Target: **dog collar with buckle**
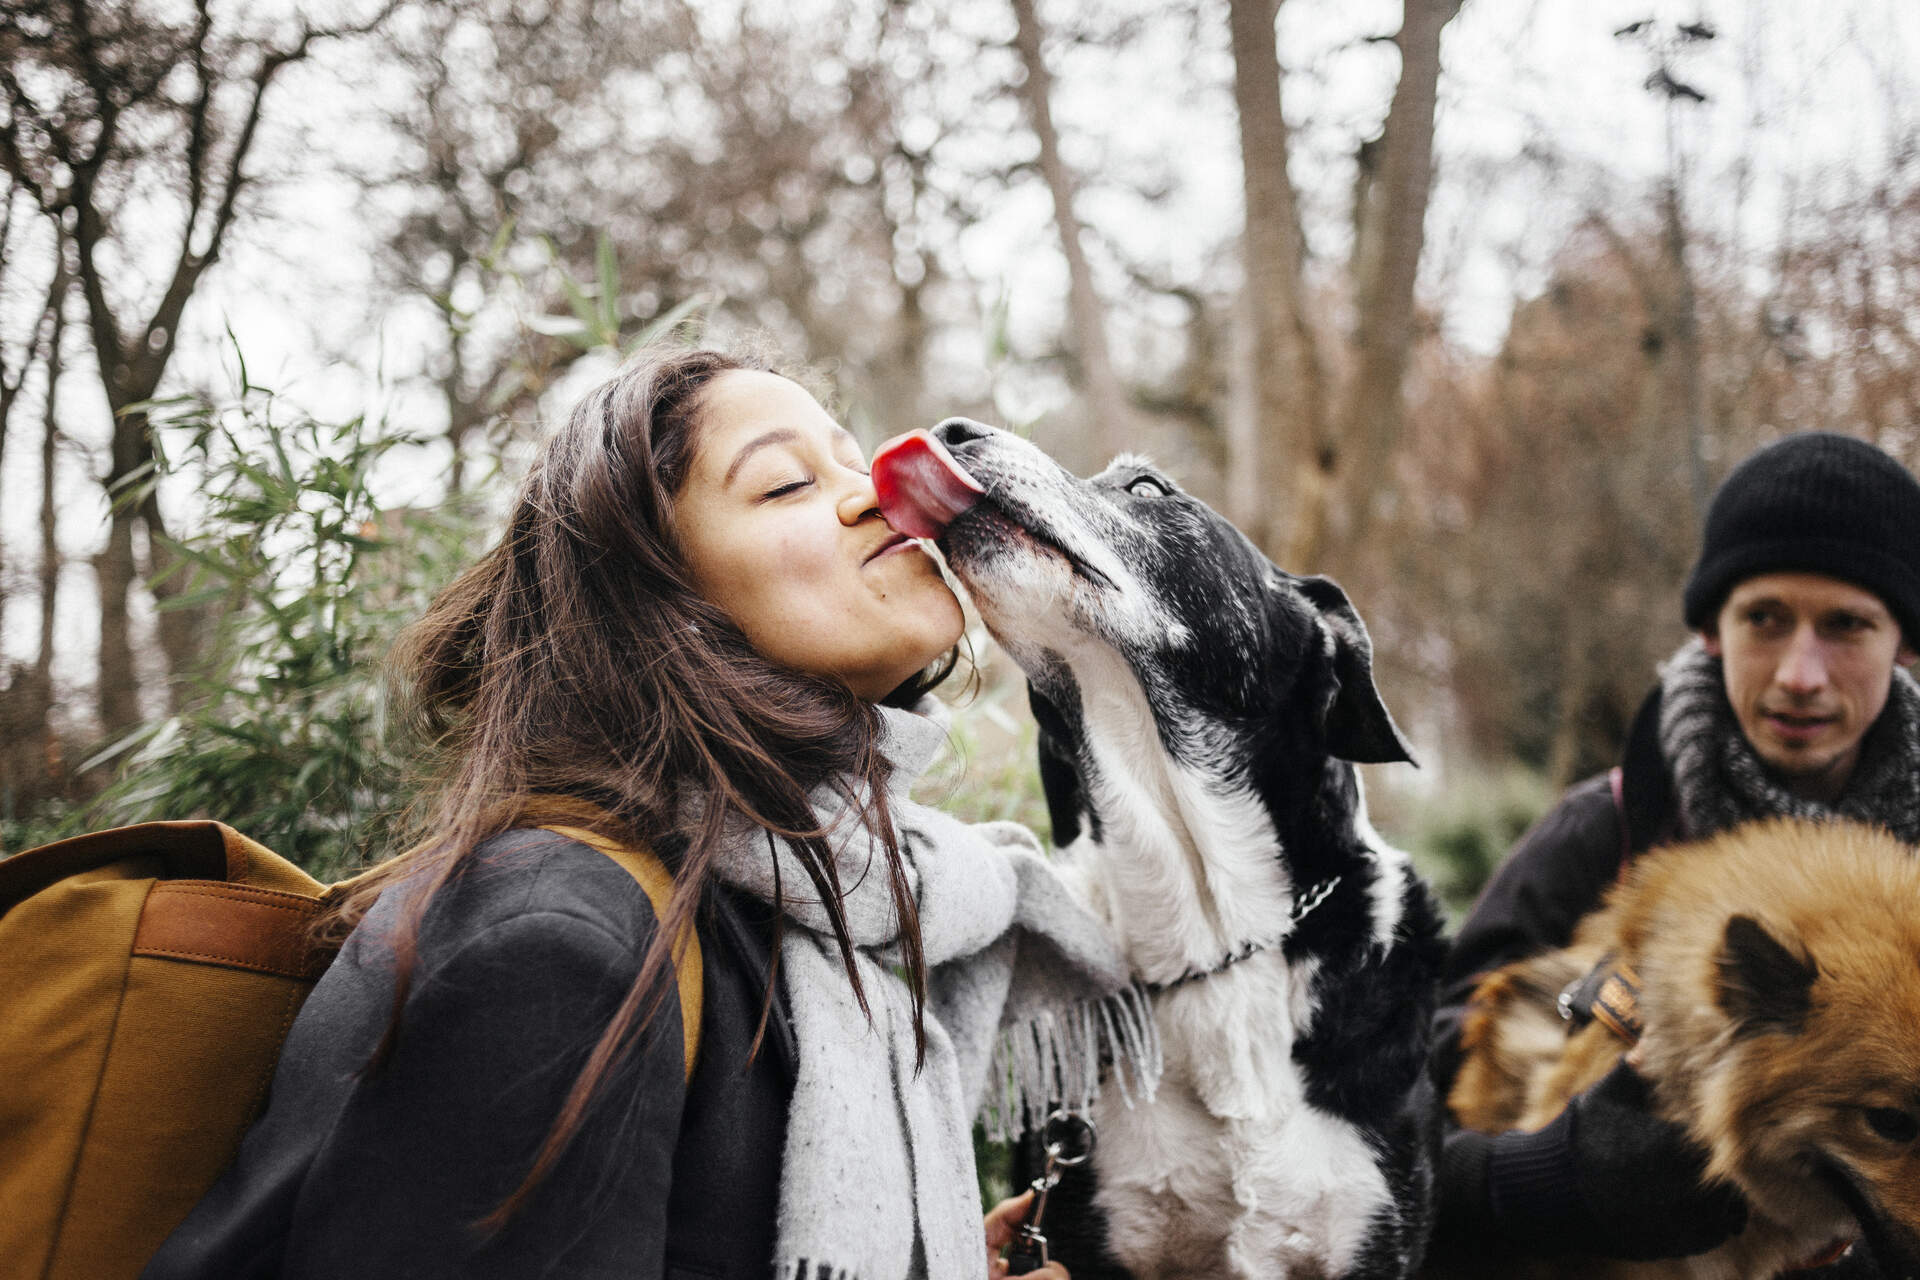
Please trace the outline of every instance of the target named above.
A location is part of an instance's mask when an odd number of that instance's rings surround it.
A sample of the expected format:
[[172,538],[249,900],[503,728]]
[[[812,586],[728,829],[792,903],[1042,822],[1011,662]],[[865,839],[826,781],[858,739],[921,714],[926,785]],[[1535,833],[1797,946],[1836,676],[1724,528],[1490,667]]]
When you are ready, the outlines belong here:
[[[1248,942],[1213,966],[1205,969],[1191,969],[1166,982],[1141,984],[1149,994],[1158,994],[1220,973],[1250,957],[1270,949],[1292,935],[1290,931],[1276,938]],[[1336,875],[1318,884],[1298,899],[1289,914],[1289,923],[1295,926],[1328,898],[1341,881],[1341,877]]]
[[1636,1044],[1644,1030],[1638,1000],[1642,981],[1630,965],[1608,953],[1583,977],[1564,988],[1557,999],[1558,1014],[1574,1030],[1582,1029],[1590,1022],[1599,1021],[1627,1044]]

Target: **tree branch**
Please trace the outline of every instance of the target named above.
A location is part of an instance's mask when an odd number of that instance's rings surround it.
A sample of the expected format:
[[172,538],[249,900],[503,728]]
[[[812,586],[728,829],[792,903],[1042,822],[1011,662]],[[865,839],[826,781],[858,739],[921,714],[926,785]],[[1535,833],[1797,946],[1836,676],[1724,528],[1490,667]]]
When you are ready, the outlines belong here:
[[190,246],[201,214],[205,185],[205,168],[209,143],[208,122],[214,91],[214,83],[207,64],[206,45],[211,33],[212,18],[208,0],[196,0],[196,23],[191,41],[192,61],[198,84],[198,91],[188,113],[189,130],[186,152],[187,205],[185,225],[182,234],[183,245]]
[[1027,74],[1022,90],[1029,122],[1039,141],[1041,171],[1050,190],[1061,246],[1068,266],[1070,330],[1069,343],[1094,412],[1096,431],[1107,454],[1116,453],[1125,444],[1132,413],[1112,363],[1105,327],[1105,309],[1094,285],[1082,238],[1082,226],[1074,206],[1076,180],[1060,151],[1059,137],[1051,111],[1051,77],[1044,57],[1042,32],[1033,0],[1011,0],[1017,23],[1016,45]]

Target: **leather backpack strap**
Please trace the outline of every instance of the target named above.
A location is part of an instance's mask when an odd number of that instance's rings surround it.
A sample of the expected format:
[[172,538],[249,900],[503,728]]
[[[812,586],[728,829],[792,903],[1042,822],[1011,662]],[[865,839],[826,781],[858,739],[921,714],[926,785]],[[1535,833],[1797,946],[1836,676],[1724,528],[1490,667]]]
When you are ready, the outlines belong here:
[[1620,868],[1623,874],[1634,855],[1631,826],[1626,806],[1624,787],[1624,769],[1617,766],[1610,770],[1608,776],[1610,793],[1619,830]]
[[[599,851],[627,871],[642,888],[652,905],[657,918],[664,922],[675,887],[671,873],[649,848],[620,845],[593,831],[575,826],[542,824],[541,829],[582,843]],[[682,1021],[686,1079],[691,1080],[696,1063],[704,997],[703,960],[699,936],[689,923],[673,951]]]
[[63,880],[129,857],[152,858],[152,875],[161,880],[192,880],[256,886],[270,892],[317,899],[324,888],[306,873],[249,838],[220,822],[199,820],[151,822],[93,832],[27,850],[0,861],[0,914],[35,894]]

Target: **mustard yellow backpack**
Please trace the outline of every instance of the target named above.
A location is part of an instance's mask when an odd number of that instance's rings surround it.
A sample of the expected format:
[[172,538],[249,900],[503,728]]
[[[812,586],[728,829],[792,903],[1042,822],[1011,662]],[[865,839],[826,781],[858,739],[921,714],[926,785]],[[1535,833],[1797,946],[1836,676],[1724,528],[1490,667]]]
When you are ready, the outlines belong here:
[[[247,1128],[260,1113],[284,1037],[331,954],[311,947],[307,933],[328,889],[287,860],[218,821],[178,821],[117,828],[46,845],[0,861],[0,1273],[8,1280],[131,1280],[232,1159]],[[580,829],[551,828],[591,844],[630,872],[663,914],[673,882],[652,853],[613,845]],[[697,1045],[703,976],[697,938],[690,938],[677,966],[689,1074]]]

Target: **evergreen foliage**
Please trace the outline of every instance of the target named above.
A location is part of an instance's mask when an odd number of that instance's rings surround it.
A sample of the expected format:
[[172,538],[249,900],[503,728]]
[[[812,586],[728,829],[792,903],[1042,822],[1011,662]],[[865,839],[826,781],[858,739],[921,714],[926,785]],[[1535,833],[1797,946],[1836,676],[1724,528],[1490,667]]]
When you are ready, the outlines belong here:
[[386,819],[405,807],[403,755],[387,732],[382,660],[398,632],[472,554],[476,522],[454,510],[384,505],[376,481],[422,441],[361,417],[333,424],[300,413],[283,422],[275,396],[243,380],[240,396],[228,405],[189,397],[150,406],[165,439],[185,440],[143,483],[165,483],[169,476],[192,476],[205,507],[193,533],[175,544],[177,570],[191,577],[162,607],[211,607],[216,618],[204,665],[177,692],[175,711],[146,721],[88,762],[116,766],[117,778],[79,818],[80,826],[211,816],[240,829],[324,879],[334,878],[383,847]]

